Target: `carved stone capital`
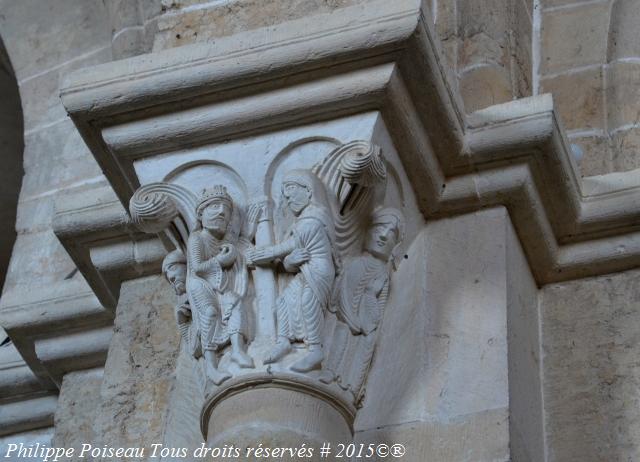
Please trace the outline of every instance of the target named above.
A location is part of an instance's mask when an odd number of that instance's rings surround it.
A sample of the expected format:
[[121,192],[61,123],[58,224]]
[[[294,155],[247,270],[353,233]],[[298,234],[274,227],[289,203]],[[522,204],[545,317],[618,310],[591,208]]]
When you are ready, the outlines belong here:
[[[176,318],[184,346],[192,355],[205,392],[217,397],[228,381],[241,384],[245,379],[251,383],[255,374],[266,374],[280,384],[296,378],[309,389],[316,387],[316,394],[325,394],[354,408],[362,400],[365,381],[375,346],[376,334],[388,296],[392,254],[404,238],[404,219],[401,212],[391,208],[376,208],[376,201],[385,201],[387,182],[387,161],[377,145],[366,141],[351,141],[315,155],[315,162],[307,168],[287,168],[286,161],[299,161],[285,150],[267,163],[264,178],[253,178],[268,185],[272,195],[257,196],[244,206],[244,198],[226,192],[233,187],[234,171],[216,167],[219,184],[182,185],[169,182],[152,182],[142,186],[133,194],[130,203],[131,219],[142,232],[163,233],[176,248],[165,257],[162,269],[179,298],[176,308]],[[271,318],[271,322],[250,323],[261,316]],[[351,331],[346,326],[350,322],[361,326]],[[344,355],[352,357],[348,363],[343,362]],[[341,270],[351,273],[347,278]]]

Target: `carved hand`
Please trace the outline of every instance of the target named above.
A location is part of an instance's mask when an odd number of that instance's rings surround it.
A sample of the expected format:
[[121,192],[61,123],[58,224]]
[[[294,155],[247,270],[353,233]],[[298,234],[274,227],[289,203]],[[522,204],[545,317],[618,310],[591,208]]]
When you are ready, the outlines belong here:
[[262,214],[265,207],[264,201],[250,204],[248,210],[247,214],[247,218],[248,222],[254,224],[258,222]]
[[182,304],[175,307],[176,311],[176,318],[179,325],[187,323],[191,320],[191,311],[190,307],[186,304]]
[[251,266],[267,264],[273,260],[273,256],[272,253],[268,247],[267,248],[263,247],[264,248],[255,248],[248,251],[246,256],[248,265]]
[[260,202],[255,202],[249,205],[247,211],[246,216],[246,220],[243,231],[243,235],[250,241],[254,240],[257,229],[258,223],[264,216],[266,212],[266,205],[264,201]]
[[306,262],[310,260],[310,254],[307,249],[303,248],[298,248],[293,250],[290,254],[286,256],[283,263],[284,263],[285,268],[296,268]]
[[232,244],[225,244],[221,246],[221,250],[215,258],[220,264],[223,268],[227,268],[231,266],[235,261],[237,256],[237,252],[235,248]]

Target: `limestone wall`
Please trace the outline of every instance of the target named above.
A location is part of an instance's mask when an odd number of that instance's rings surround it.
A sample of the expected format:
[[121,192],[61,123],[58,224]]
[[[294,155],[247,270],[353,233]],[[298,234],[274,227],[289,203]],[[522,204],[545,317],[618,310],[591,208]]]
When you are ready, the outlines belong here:
[[[24,125],[23,176],[16,219],[13,223],[17,236],[2,293],[0,321],[14,341],[1,349],[2,360],[1,384],[12,383],[12,377],[19,376],[13,389],[0,397],[0,433],[52,425],[55,406],[44,406],[28,401],[29,393],[56,393],[58,388],[37,357],[33,340],[16,332],[6,321],[6,309],[19,314],[28,312],[29,303],[35,303],[41,313],[52,309],[49,303],[56,293],[78,293],[86,289],[81,277],[74,272],[75,267],[55,236],[51,227],[54,199],[66,187],[88,187],[104,181],[99,169],[62,107],[58,95],[60,80],[70,70],[111,59],[111,30],[104,18],[104,4],[99,1],[42,2],[30,0],[17,2],[0,1],[0,35],[5,47],[19,87]],[[41,334],[43,340],[49,340],[70,330],[49,325]],[[5,398],[13,407],[20,406],[13,396],[23,394],[27,399],[12,419]],[[38,441],[50,437],[51,430],[28,437]],[[37,320],[37,315],[33,314],[28,318]],[[34,412],[42,413],[36,420]],[[19,359],[19,353],[29,366]],[[10,154],[4,150],[2,156]]]
[[637,0],[607,0],[591,2],[583,2],[567,0],[541,0],[541,19],[540,91],[553,93],[563,123],[568,131],[571,142],[577,144],[581,168],[584,176],[631,170],[639,167],[638,160],[639,139],[637,94],[640,81],[638,58],[640,54],[638,43],[640,4]]
[[[35,404],[28,404],[29,393],[57,393],[66,371],[102,365],[110,337],[103,327],[109,329],[113,318],[96,306],[93,294],[53,231],[52,224],[56,200],[70,192],[80,193],[107,184],[99,167],[64,110],[59,98],[60,81],[72,70],[147,51],[144,32],[153,29],[153,16],[160,12],[160,1],[148,0],[98,1],[72,0],[44,2],[37,0],[1,0],[0,5],[0,41],[7,50],[0,53],[2,64],[1,84],[0,151],[3,162],[0,191],[3,204],[0,217],[8,229],[0,232],[0,280],[4,281],[0,306],[0,325],[5,326],[13,342],[0,347],[0,435],[12,429],[47,426],[53,424],[53,408],[43,406],[36,417]],[[28,399],[16,419],[12,419],[16,394]],[[50,313],[61,322],[45,322],[36,327],[38,320]],[[80,363],[68,360],[84,348],[86,353]],[[79,312],[80,318],[69,323],[69,313]],[[20,96],[10,94],[13,78]],[[13,407],[4,410],[5,398]],[[6,280],[3,272],[8,264]],[[24,140],[24,147],[16,148]]]
[[[436,23],[439,37],[449,64],[458,77],[467,112],[532,94],[532,24],[533,0],[429,0],[432,20]],[[163,0],[163,14],[157,18],[157,30],[153,44],[154,51],[205,41],[213,41],[218,37],[226,36],[244,30],[254,29],[314,14],[323,13],[358,3],[366,3],[368,0],[279,0],[212,3],[204,0]]]
[[542,317],[545,415],[549,462],[596,461],[617,461],[636,460],[640,451],[638,436],[640,429],[640,396],[638,392],[640,381],[640,331],[638,327],[640,320],[640,274],[637,270],[624,273],[547,286],[541,291],[540,308]]
[[433,2],[433,13],[439,36],[443,44],[446,55],[459,80],[460,89],[467,113],[492,105],[531,95],[532,91],[532,34],[533,2],[529,0],[445,0]]

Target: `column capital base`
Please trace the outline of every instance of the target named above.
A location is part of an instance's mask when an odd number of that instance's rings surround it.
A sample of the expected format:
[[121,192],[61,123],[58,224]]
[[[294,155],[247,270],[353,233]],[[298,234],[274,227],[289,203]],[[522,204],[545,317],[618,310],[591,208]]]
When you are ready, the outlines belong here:
[[336,393],[331,387],[311,378],[292,373],[267,371],[253,374],[247,374],[230,379],[205,397],[205,401],[201,412],[200,425],[203,437],[207,440],[209,432],[209,423],[216,408],[230,398],[248,391],[260,389],[277,389],[297,392],[320,400],[329,405],[342,416],[352,434],[356,411],[355,406]]

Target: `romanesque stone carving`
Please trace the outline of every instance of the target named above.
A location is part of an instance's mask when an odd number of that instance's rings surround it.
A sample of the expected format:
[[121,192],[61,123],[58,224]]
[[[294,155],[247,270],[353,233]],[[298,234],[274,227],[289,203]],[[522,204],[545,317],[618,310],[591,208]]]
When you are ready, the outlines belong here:
[[[187,265],[186,258],[181,250],[174,250],[164,258],[162,266],[162,271],[168,281],[172,286],[177,296],[182,298],[186,293]],[[182,300],[176,306],[175,311],[176,319],[181,336],[186,343],[190,344],[191,335],[190,326],[192,317],[191,310],[188,300]]]
[[140,229],[150,232],[164,231],[177,248],[165,258],[163,269],[164,273],[178,295],[187,293],[188,301],[181,304],[176,313],[180,330],[193,356],[204,359],[205,374],[216,386],[231,377],[230,373],[218,367],[219,354],[227,344],[231,344],[231,360],[241,368],[254,368],[254,361],[246,352],[245,300],[249,278],[244,256],[255,229],[260,210],[258,206],[251,206],[243,225],[240,211],[223,185],[216,185],[203,191],[199,199],[185,187],[163,183],[153,183],[140,188],[132,198],[130,206],[132,217]]
[[291,342],[304,341],[308,349],[308,354],[293,364],[290,369],[297,372],[306,372],[320,367],[323,358],[322,335],[324,312],[327,307],[335,274],[334,248],[335,234],[333,220],[327,202],[324,186],[316,175],[308,170],[294,170],[287,173],[282,183],[282,195],[281,206],[284,218],[290,215],[294,221],[277,245],[254,249],[248,253],[248,262],[261,266],[281,259],[284,271],[297,274],[278,298],[276,307],[277,341],[273,351],[263,360],[267,364],[278,361],[291,350]]
[[404,217],[398,209],[380,206],[386,202],[387,165],[379,147],[364,141],[355,141],[338,146],[310,168],[287,168],[275,163],[265,182],[280,178],[272,186],[280,191],[275,195],[266,187],[264,196],[247,207],[238,204],[222,184],[208,186],[199,197],[186,187],[171,183],[154,183],[143,186],[133,195],[130,207],[134,222],[145,232],[161,232],[177,248],[164,259],[163,271],[179,297],[188,296],[176,306],[177,321],[185,345],[204,367],[205,375],[213,385],[220,386],[233,375],[239,381],[243,375],[284,374],[286,380],[295,380],[296,373],[307,385],[310,380],[352,407],[360,401],[375,347],[379,327],[388,297],[394,253],[404,238]]
[[[183,187],[167,183],[151,183],[142,186],[135,192],[130,201],[129,209],[133,221],[140,230],[149,233],[158,233],[167,229],[172,223],[176,225],[178,236],[169,233],[177,248],[183,248],[190,232],[196,225],[196,219],[195,215],[197,203],[197,198],[194,193]],[[178,223],[177,218],[181,218]]]
[[373,212],[365,243],[363,255],[348,259],[335,283],[330,310],[337,318],[331,333],[331,343],[323,365],[323,373],[319,379],[325,383],[337,382],[341,388],[350,392],[357,404],[363,396],[363,385],[372,359],[377,338],[377,333],[388,297],[390,286],[390,273],[395,260],[394,251],[403,240],[405,223],[402,213],[394,208],[380,208]]
[[363,141],[355,141],[342,145],[327,157],[313,169],[326,186],[330,196],[335,202],[333,217],[336,231],[336,252],[343,257],[360,251],[363,234],[363,225],[368,219],[369,214],[377,204],[383,203],[387,176],[385,161],[379,147],[371,143]]
[[231,359],[243,368],[254,368],[253,360],[245,352],[244,310],[243,300],[247,292],[248,274],[243,254],[248,242],[240,237],[230,225],[232,220],[234,207],[232,199],[224,186],[216,185],[211,190],[204,190],[196,208],[196,215],[200,228],[190,232],[187,248],[189,274],[187,280],[187,286],[190,302],[197,314],[200,343],[205,360],[207,375],[216,385],[231,377],[229,373],[218,370],[217,353],[220,348],[230,342],[232,346]]

